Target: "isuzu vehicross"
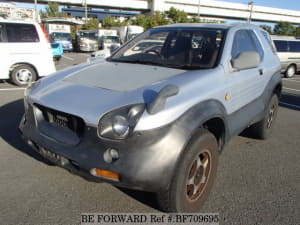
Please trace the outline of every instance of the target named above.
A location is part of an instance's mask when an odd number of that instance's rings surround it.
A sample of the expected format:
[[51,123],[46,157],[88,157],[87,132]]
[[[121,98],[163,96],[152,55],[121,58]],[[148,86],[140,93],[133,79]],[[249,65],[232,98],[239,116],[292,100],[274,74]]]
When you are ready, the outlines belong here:
[[[219,154],[229,140],[246,128],[251,129],[257,137],[264,139],[270,135],[277,114],[278,100],[281,92],[280,63],[267,33],[260,28],[250,25],[177,24],[150,29],[124,45],[105,60],[97,60],[89,64],[82,64],[54,74],[31,85],[25,92],[25,114],[20,124],[20,129],[28,144],[43,156],[60,166],[95,181],[105,181],[114,185],[157,193],[158,202],[163,211],[176,212],[193,212],[199,210],[211,188],[216,171]],[[138,43],[152,43],[146,46]]]

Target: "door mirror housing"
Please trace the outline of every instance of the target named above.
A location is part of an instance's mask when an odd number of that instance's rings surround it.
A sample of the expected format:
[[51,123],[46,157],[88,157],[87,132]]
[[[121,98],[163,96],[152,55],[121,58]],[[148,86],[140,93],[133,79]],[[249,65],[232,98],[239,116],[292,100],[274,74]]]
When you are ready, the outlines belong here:
[[258,53],[253,51],[249,52],[243,52],[239,54],[236,58],[231,60],[232,67],[237,70],[241,70],[255,68],[259,66],[260,62],[260,57]]

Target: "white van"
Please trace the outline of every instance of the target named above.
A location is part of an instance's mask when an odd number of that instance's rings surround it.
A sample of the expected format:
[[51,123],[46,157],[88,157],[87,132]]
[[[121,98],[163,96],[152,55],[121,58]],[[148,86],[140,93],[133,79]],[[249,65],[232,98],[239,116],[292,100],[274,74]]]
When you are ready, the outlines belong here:
[[56,71],[53,59],[51,47],[49,40],[45,33],[38,23],[25,21],[0,19],[0,60],[1,64],[0,69],[0,79],[10,79],[15,84],[19,86],[25,86],[29,83],[34,81],[40,77],[48,75]]
[[282,68],[281,72],[285,74],[285,77],[289,78],[293,76],[298,72],[296,71],[300,71],[300,40],[290,36],[278,36],[272,35],[271,37],[276,47],[277,53],[280,59]]

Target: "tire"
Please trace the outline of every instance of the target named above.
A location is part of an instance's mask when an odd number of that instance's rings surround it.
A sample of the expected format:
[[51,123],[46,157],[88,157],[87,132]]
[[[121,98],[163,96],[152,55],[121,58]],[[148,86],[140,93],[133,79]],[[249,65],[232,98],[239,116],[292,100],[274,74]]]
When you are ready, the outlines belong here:
[[288,78],[289,78],[293,77],[296,73],[296,66],[294,65],[289,65],[285,73],[285,77]]
[[37,74],[35,70],[31,67],[27,65],[19,65],[12,70],[11,74],[11,78],[12,82],[18,86],[26,86],[31,82],[32,82],[36,81],[37,77]]
[[265,115],[263,119],[260,121],[256,123],[251,126],[251,131],[255,136],[256,138],[265,140],[266,139],[270,136],[273,130],[277,115],[278,109],[278,105],[279,101],[278,100],[278,96],[275,94],[274,93],[270,101]]
[[178,164],[174,171],[171,183],[168,189],[157,193],[157,198],[158,204],[163,211],[170,212],[199,212],[199,211],[207,197],[213,184],[217,169],[218,155],[219,155],[217,141],[215,137],[211,133],[204,129],[200,129],[195,136],[191,140],[184,151]]

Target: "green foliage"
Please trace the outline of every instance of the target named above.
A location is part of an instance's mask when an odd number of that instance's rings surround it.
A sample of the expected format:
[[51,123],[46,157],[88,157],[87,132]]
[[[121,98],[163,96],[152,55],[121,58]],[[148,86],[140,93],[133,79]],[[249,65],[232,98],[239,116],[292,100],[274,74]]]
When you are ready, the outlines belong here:
[[41,11],[40,14],[41,18],[56,17],[67,17],[67,14],[63,12],[59,11],[59,4],[55,2],[49,2],[48,5],[45,10],[47,11]]
[[197,17],[191,17],[193,18],[189,19],[189,23],[201,23],[201,19]]
[[277,35],[285,35],[294,36],[296,33],[296,29],[291,23],[287,22],[280,22],[278,23],[274,26],[273,33]]
[[171,20],[171,23],[186,23],[188,22],[187,13],[186,13],[182,10],[178,10],[173,7],[171,7],[168,12],[167,10],[166,13],[167,17]]
[[166,25],[170,23],[169,19],[167,18],[166,17],[164,13],[156,12],[155,13],[153,16],[138,15],[137,17],[133,18],[131,18],[128,22],[133,25],[136,25],[144,27],[145,30],[149,29],[153,27],[164,25]]
[[270,34],[272,34],[272,28],[270,26],[266,25],[261,25],[259,26]]
[[102,27],[108,28],[113,27],[123,26],[127,25],[126,22],[124,22],[116,21],[114,17],[110,16],[102,20]]
[[94,30],[99,29],[99,20],[96,18],[92,18],[94,19],[89,19],[86,24],[82,25],[81,29],[86,30]]
[[299,26],[295,28],[295,35],[296,37],[300,37],[300,24]]

